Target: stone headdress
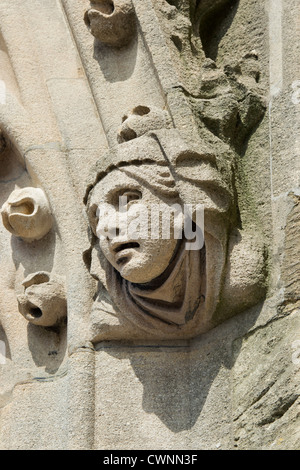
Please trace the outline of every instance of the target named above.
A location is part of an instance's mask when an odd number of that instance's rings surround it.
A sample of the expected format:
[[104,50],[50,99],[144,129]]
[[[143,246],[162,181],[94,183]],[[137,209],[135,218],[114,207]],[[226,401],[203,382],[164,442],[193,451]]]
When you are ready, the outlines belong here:
[[225,179],[218,169],[217,155],[202,143],[197,146],[192,146],[183,139],[176,129],[160,129],[155,131],[150,131],[139,137],[123,143],[109,150],[97,163],[91,175],[84,201],[90,217],[91,215],[90,201],[93,190],[97,184],[101,180],[109,173],[115,169],[123,171],[137,179],[145,185],[151,187],[156,193],[170,198],[178,195],[182,203],[189,204],[204,204],[206,212],[222,214],[227,217],[232,214],[234,195],[230,177]]
[[233,192],[230,181],[225,181],[218,169],[217,155],[201,143],[196,146],[189,145],[175,129],[160,129],[146,132],[111,149],[97,164],[87,190],[85,202],[91,227],[95,235],[95,216],[97,207],[91,203],[93,191],[99,181],[116,169],[127,173],[162,197],[177,197],[181,203],[194,205],[201,204],[205,206],[205,248],[196,252],[188,252],[182,247],[161,278],[147,285],[132,284],[121,277],[102,255],[97,243],[93,246],[98,252],[97,259],[92,257],[91,271],[101,284],[99,296],[94,305],[92,316],[96,325],[94,335],[101,339],[101,328],[110,331],[110,337],[123,337],[118,328],[110,325],[113,318],[118,317],[124,331],[129,328],[128,336],[132,338],[136,337],[177,338],[182,334],[186,337],[209,328],[209,312],[214,310],[217,299],[215,292],[219,292],[225,263],[228,228],[230,224],[233,201]]

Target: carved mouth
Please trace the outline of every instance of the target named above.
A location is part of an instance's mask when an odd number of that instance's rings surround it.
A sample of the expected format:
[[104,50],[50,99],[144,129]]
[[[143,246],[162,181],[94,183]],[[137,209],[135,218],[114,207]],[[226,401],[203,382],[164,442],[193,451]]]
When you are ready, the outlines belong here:
[[139,243],[135,242],[129,242],[125,243],[122,243],[117,246],[113,249],[116,254],[116,262],[118,265],[122,265],[126,263],[130,258],[132,254],[131,249],[135,249],[140,247]]
[[117,254],[118,253],[121,251],[132,248],[138,248],[140,247],[139,243],[135,242],[130,242],[126,243],[123,243],[117,246],[114,250]]

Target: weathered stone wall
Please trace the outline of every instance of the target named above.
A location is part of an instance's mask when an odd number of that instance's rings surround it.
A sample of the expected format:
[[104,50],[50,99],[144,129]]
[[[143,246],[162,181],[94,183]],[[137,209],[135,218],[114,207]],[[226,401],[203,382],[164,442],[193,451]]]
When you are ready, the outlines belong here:
[[[300,288],[300,157],[299,153],[300,101],[300,6],[298,0],[131,0],[98,1],[78,0],[0,0],[0,199],[3,221],[0,225],[0,449],[299,449]],[[92,256],[96,244],[89,215],[87,195],[114,166],[122,168],[129,164],[162,164],[160,155],[151,153],[152,131],[184,200],[205,203],[207,304],[184,323],[177,326],[159,319],[149,327],[114,290],[107,274],[110,268]]]

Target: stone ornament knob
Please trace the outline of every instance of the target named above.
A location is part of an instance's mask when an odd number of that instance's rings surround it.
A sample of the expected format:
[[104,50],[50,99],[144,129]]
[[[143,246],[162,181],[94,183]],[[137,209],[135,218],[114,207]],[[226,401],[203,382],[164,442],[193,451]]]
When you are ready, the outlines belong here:
[[6,229],[14,235],[23,239],[28,242],[39,240],[45,236],[50,230],[52,228],[53,220],[49,204],[46,196],[42,189],[38,188],[28,187],[14,190],[2,207],[1,212],[3,223]]
[[128,45],[135,34],[136,29],[135,22],[135,12],[131,0],[93,0],[91,3],[91,8],[85,12],[84,20],[88,28],[93,36],[103,43],[111,46],[120,47]]
[[122,118],[122,124],[118,131],[117,139],[119,143],[122,143],[134,139],[143,135],[150,131],[160,129],[167,129],[172,128],[172,122],[170,116],[167,111],[153,106],[138,105],[134,108]]
[[57,325],[59,321],[67,316],[67,305],[65,287],[65,281],[63,277],[56,275],[51,275],[49,272],[39,271],[28,276],[22,283],[24,287],[24,294],[18,295],[19,309],[20,313],[26,318],[26,320],[33,324],[45,327],[49,327]]

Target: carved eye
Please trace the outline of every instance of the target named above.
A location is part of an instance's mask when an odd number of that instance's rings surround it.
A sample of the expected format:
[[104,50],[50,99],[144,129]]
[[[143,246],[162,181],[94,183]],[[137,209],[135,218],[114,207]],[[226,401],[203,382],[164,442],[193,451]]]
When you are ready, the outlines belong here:
[[136,190],[126,190],[120,194],[119,195],[119,205],[125,207],[123,206],[127,206],[136,201],[140,200],[142,196],[141,192]]
[[139,200],[141,197],[141,193],[137,191],[126,191],[122,196],[127,198],[127,201],[130,202],[135,200]]

